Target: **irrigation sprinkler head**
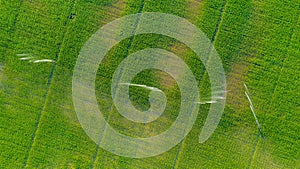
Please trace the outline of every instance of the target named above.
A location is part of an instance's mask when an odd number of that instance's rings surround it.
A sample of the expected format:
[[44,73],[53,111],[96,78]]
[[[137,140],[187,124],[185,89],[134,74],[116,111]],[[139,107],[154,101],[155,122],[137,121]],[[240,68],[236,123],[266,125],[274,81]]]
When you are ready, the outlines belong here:
[[33,57],[23,57],[19,59],[23,61],[30,60],[34,59],[34,57]]
[[215,96],[211,98],[214,98],[212,99],[225,100],[225,97],[221,96]]
[[244,87],[247,93],[249,94],[250,93],[248,89],[248,88],[244,82]]
[[155,87],[153,87],[145,85],[138,84],[128,83],[120,83],[120,85],[125,85],[139,87],[153,91],[159,92],[163,92],[163,91]]
[[44,63],[45,62],[52,63],[56,62],[53,60],[47,59],[44,59],[40,60],[32,60],[29,62],[36,63]]
[[29,53],[25,53],[23,54],[16,54],[16,56],[21,57],[25,57],[31,55]]
[[213,104],[218,102],[215,100],[210,100],[212,101],[208,101],[198,102],[193,102],[196,104]]
[[231,90],[222,90],[218,91],[213,91],[212,94],[220,94],[227,93]]
[[258,126],[259,134],[264,138],[262,131],[261,126],[259,122],[255,112],[254,109],[252,101],[250,97],[249,91],[245,83],[244,82],[245,91],[246,89],[245,94],[250,104],[250,106],[249,106],[254,117],[257,125]]
[[[124,39],[135,35],[146,34],[158,34],[170,37],[178,40],[186,45],[196,53],[199,59],[203,62],[208,74],[213,94],[212,96],[220,96],[226,97],[226,78],[222,62],[218,54],[210,40],[206,36],[197,26],[178,16],[156,12],[145,12],[136,14],[124,16],[107,24],[101,28],[89,39],[80,52],[74,70],[72,84],[72,93],[75,110],[80,123],[87,134],[92,140],[102,148],[116,155],[134,158],[143,158],[155,156],[163,153],[169,150],[182,141],[191,130],[197,118],[199,106],[193,103],[199,101],[199,87],[196,78],[191,70],[184,60],[173,53],[164,49],[156,48],[147,48],[131,54],[124,59],[118,66],[113,75],[111,89],[111,94],[115,106],[118,112],[124,117],[134,122],[139,123],[151,122],[159,117],[165,109],[167,101],[164,92],[151,92],[149,96],[150,110],[156,110],[144,113],[137,109],[131,104],[129,96],[129,86],[120,86],[120,82],[124,85],[134,85],[128,83],[140,72],[146,69],[158,69],[171,75],[177,83],[180,89],[181,99],[180,110],[176,119],[168,129],[161,133],[152,137],[140,138],[129,137],[117,131],[105,121],[98,105],[95,93],[95,81],[99,65],[109,50]],[[210,138],[220,122],[225,105],[225,99],[220,99],[217,103],[211,105],[203,126],[200,133],[198,142],[203,143]],[[137,86],[146,88],[152,91],[162,91],[160,89],[142,85]],[[179,72],[184,72],[184,76],[179,76]]]

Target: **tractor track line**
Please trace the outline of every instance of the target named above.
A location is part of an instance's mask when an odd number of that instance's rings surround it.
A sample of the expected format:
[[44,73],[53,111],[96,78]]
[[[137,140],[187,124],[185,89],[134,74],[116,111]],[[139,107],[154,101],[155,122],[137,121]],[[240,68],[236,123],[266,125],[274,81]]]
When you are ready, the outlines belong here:
[[295,24],[291,31],[288,42],[286,46],[286,51],[284,53],[281,66],[280,65],[280,70],[279,70],[277,79],[275,84],[274,85],[273,89],[272,87],[271,98],[270,103],[268,107],[268,111],[265,111],[263,117],[264,117],[262,123],[262,127],[263,127],[266,116],[266,112],[268,112],[271,107],[271,103],[272,103],[274,99],[274,95],[276,92],[278,85],[278,83],[281,77],[282,71],[284,67],[284,64],[288,56],[287,55],[287,54],[289,50],[290,45],[294,35],[295,30],[295,26],[296,28],[299,21],[300,14],[300,10],[299,8],[298,16],[294,24]]
[[[9,38],[10,36],[10,41],[12,41],[13,36],[16,30],[16,27],[17,19],[19,16],[20,11],[22,7],[24,0],[20,0],[20,4],[17,10],[18,10],[15,15],[14,17],[14,21],[12,25],[10,30],[8,32],[10,33]],[[5,57],[7,53],[9,46],[9,44],[5,44],[5,47],[6,49],[4,53],[4,58],[3,58],[4,60],[4,64],[5,62]]]
[[[50,73],[48,78],[47,87],[46,91],[43,97],[44,101],[43,102],[43,106],[41,107],[41,111],[38,113],[36,123],[35,121],[35,125],[34,132],[33,132],[30,144],[28,148],[27,154],[24,160],[22,169],[23,168],[26,168],[30,155],[33,146],[36,140],[36,138],[37,132],[40,126],[41,119],[44,111],[46,107],[48,94],[50,90],[51,86],[51,84],[55,70],[57,64],[56,62],[58,61],[61,51],[62,46],[63,46],[66,35],[68,31],[69,27],[70,20],[69,19],[64,23],[65,29],[65,30],[63,34],[62,41],[58,46],[58,49],[55,56],[55,62],[54,62]],[[71,14],[73,9],[75,5],[76,0],[72,0],[72,2],[70,8],[69,14]]]
[[253,160],[255,153],[257,149],[257,145],[259,141],[259,139],[260,133],[258,133],[255,141],[253,147],[252,151],[250,156],[251,156],[248,162],[248,164],[247,169],[249,169]]
[[[96,148],[95,155],[94,153],[92,163],[90,167],[92,169],[95,167],[96,160],[99,153],[100,146],[103,135],[103,132],[100,135],[98,143]],[[130,39],[129,43],[126,49],[127,49],[125,55],[126,56],[128,55],[131,48],[134,40],[134,36],[133,35]],[[139,22],[139,18],[138,18],[134,26],[134,30],[132,34],[134,35],[136,33],[138,26]],[[111,115],[112,112],[113,102],[110,106],[109,111],[110,109],[108,116],[107,114],[106,118],[108,122]],[[145,4],[145,0],[142,0],[140,8],[138,13],[142,13]],[[120,73],[117,79],[117,83],[118,83],[123,73],[123,71],[124,65],[122,65],[120,72]],[[116,91],[116,89],[110,92],[112,92],[112,99],[114,99]],[[103,127],[104,129],[103,131],[105,130],[106,126],[106,124],[105,123]]]
[[[300,13],[300,12],[298,12],[298,16],[295,23],[294,22],[295,26],[292,29],[291,33],[290,34],[288,42],[286,48],[287,49],[284,53],[284,58],[283,56],[282,64],[280,68],[277,80],[273,88],[272,93],[272,94],[269,106],[268,105],[268,110],[264,112],[264,117],[262,123],[262,127],[263,127],[265,120],[266,116],[266,112],[268,112],[271,108],[271,103],[272,103],[274,99],[274,95],[276,92],[277,87],[281,76],[281,73],[284,67],[284,63],[287,58],[288,49],[290,46],[295,31],[295,27],[296,27],[299,21]],[[251,156],[248,163],[247,169],[249,169],[251,166],[252,162],[254,158],[255,153],[257,149],[257,145],[259,141],[259,137],[260,133],[258,133],[258,136],[254,144]]]
[[[205,63],[209,60],[211,52],[212,52],[212,49],[214,45],[215,41],[216,40],[221,26],[220,26],[222,23],[223,17],[227,2],[227,0],[224,0],[224,1],[221,8],[220,12],[220,16],[217,22],[215,29],[213,33],[213,35],[211,39],[211,43],[208,50],[208,53],[204,61]],[[200,79],[199,82],[201,82],[203,77],[206,70],[205,65],[202,69],[202,71],[200,75]]]
[[[222,21],[224,14],[225,9],[227,2],[227,0],[224,0],[224,1],[221,8],[220,12],[220,16],[217,22],[213,35],[211,39],[211,44],[209,48],[208,55],[206,56],[205,63],[208,60],[214,43],[217,38],[218,33],[220,29]],[[182,148],[185,141],[185,138],[179,145],[175,158],[173,164],[172,168],[175,169],[177,166],[179,162],[180,158],[180,153],[183,148]],[[204,66],[201,73],[201,76],[199,82],[201,81],[204,75],[205,70],[206,70]],[[184,131],[183,135],[185,133]]]

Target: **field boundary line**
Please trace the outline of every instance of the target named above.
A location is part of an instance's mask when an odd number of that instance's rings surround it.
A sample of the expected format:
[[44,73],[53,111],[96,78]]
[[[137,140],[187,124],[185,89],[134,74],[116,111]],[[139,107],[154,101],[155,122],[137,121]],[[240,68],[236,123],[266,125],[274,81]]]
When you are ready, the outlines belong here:
[[[102,139],[99,139],[99,141],[97,145],[96,150],[93,156],[92,165],[91,163],[90,169],[93,169],[95,166],[96,160],[98,156],[100,147],[99,145],[100,145]],[[127,46],[125,56],[127,56],[128,55],[134,40],[134,36],[131,36],[130,39],[129,44]],[[109,121],[112,111],[113,103],[111,103],[109,110],[109,112],[107,116],[106,117],[107,121]],[[139,20],[141,18],[138,18],[134,26],[134,30],[132,34],[134,35],[138,28]],[[142,13],[145,4],[145,0],[141,0],[141,5],[138,13]],[[123,73],[124,64],[123,66],[122,64],[121,68],[120,73],[117,79],[117,83],[118,83]],[[115,88],[112,92],[111,90],[114,99],[115,93]],[[99,138],[102,138],[103,134],[101,133]],[[104,128],[106,128],[106,124],[104,124]]]
[[[214,44],[221,26],[224,14],[225,9],[227,4],[227,0],[224,0],[222,4],[222,6],[220,12],[220,16],[217,21],[212,38],[211,39],[211,45],[210,43],[208,54],[205,59],[205,63],[208,60]],[[182,150],[182,148],[185,142],[185,138],[179,145],[173,164],[172,169],[175,169],[177,167],[180,160],[180,154]],[[205,72],[206,68],[204,66],[202,69],[201,76],[199,80],[199,82],[201,82]]]
[[[58,45],[58,49],[55,55],[55,62],[54,62],[50,73],[48,78],[47,87],[46,91],[43,97],[44,101],[39,113],[38,113],[36,122],[35,123],[35,128],[33,133],[32,136],[31,142],[28,148],[27,155],[24,160],[22,169],[23,168],[26,168],[30,155],[31,151],[32,153],[32,148],[36,140],[37,131],[38,131],[42,117],[44,111],[47,103],[47,100],[48,94],[51,88],[51,84],[58,60],[61,52],[61,48],[63,45],[65,41],[65,38],[69,28],[70,18],[69,20],[66,16],[67,20],[64,24],[65,28],[65,30],[63,34],[61,43]],[[76,1],[77,0],[72,0],[72,2],[69,10],[69,14],[71,14],[71,13],[74,8]]]

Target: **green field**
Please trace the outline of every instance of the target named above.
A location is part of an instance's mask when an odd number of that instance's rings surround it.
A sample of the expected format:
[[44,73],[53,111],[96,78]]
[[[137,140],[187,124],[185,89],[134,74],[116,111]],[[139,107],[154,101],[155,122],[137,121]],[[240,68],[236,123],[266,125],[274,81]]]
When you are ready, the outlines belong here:
[[[300,168],[300,4],[300,0],[165,0],[161,1],[147,0],[34,0],[0,0],[0,168],[208,168]],[[85,133],[78,120],[74,109],[72,97],[72,79],[74,67],[81,49],[88,39],[103,25],[123,16],[143,12],[160,12],[172,14],[185,18],[203,31],[211,41],[221,57],[226,73],[228,91],[225,109],[218,127],[211,137],[204,143],[198,143],[198,138],[209,109],[209,105],[201,105],[197,119],[191,131],[182,142],[170,150],[158,156],[141,159],[137,159],[117,156],[99,147]],[[134,79],[134,83],[157,87],[164,91],[168,99],[168,103],[162,116],[155,121],[148,124],[139,124],[128,120],[119,114],[114,105],[111,96],[111,80],[114,72],[123,59],[130,54],[149,47],[166,49],[181,57],[190,68],[198,81],[201,98],[209,97],[210,84],[207,72],[193,51],[182,43],[169,37],[155,34],[143,34],[125,39],[111,49],[99,67],[96,83],[96,93],[99,106],[109,124],[119,132],[134,137],[147,137],[156,135],[168,129],[177,116],[180,108],[180,95],[178,86],[173,78],[161,71],[149,70],[139,73]],[[149,106],[148,97],[150,91],[130,86],[130,97],[134,105],[141,110],[147,110]],[[244,82],[248,86],[258,119],[262,126],[263,138],[259,133],[247,99],[244,93]],[[19,59],[24,56],[39,59],[50,59],[56,62],[35,63]]]

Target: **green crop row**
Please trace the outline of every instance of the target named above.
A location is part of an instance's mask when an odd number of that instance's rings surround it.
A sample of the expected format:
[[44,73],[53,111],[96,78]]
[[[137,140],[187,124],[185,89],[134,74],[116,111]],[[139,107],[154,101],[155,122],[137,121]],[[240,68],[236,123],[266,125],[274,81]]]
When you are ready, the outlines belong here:
[[[37,143],[33,150],[30,161],[32,166],[41,165],[40,167],[45,167],[49,166],[54,167],[71,168],[75,167],[82,168],[87,168],[93,165],[93,157],[97,150],[96,144],[90,140],[81,127],[78,121],[73,107],[72,98],[72,79],[74,66],[78,55],[81,48],[91,35],[103,24],[105,19],[110,19],[105,16],[107,8],[116,2],[108,1],[110,5],[98,4],[98,1],[87,3],[84,1],[74,1],[76,2],[72,11],[71,12],[76,14],[74,19],[70,21],[61,49],[53,79],[50,89],[50,91],[44,111],[44,115],[41,122],[40,131],[37,137]],[[40,161],[45,158],[40,158],[41,154],[38,152],[47,152],[49,147],[53,148],[46,154],[43,155],[50,161],[46,162]],[[47,145],[44,147],[38,145],[42,144]]]
[[[194,3],[190,0],[185,1],[177,0],[154,1],[148,0],[105,1],[93,0],[72,0],[67,1],[46,1],[0,2],[1,13],[0,32],[0,66],[5,62],[3,74],[0,67],[0,143],[0,168],[42,168],[266,168],[270,167],[299,168],[299,118],[299,93],[299,77],[298,60],[300,40],[299,3],[295,0],[291,4],[284,1],[259,1],[235,0],[221,1],[217,0]],[[73,70],[80,50],[91,35],[107,22],[124,15],[140,12],[163,12],[185,17],[205,32],[219,53],[229,80],[230,89],[240,91],[228,91],[238,95],[230,97],[218,127],[210,139],[202,145],[198,143],[198,138],[210,105],[201,105],[197,120],[192,130],[182,142],[164,154],[146,159],[135,159],[120,157],[100,148],[86,135],[77,119],[72,100],[72,82]],[[147,34],[127,38],[110,50],[99,67],[95,84],[99,107],[108,123],[121,133],[135,137],[146,137],[155,135],[167,129],[177,117],[180,107],[180,90],[172,78],[162,72],[149,70],[139,73],[131,83],[144,84],[162,89],[168,98],[168,104],[163,115],[154,122],[147,124],[134,123],[121,116],[114,106],[111,96],[115,89],[111,90],[111,79],[115,70],[127,55],[149,47],[166,49],[181,57],[190,67],[198,82],[201,98],[209,98],[210,86],[208,75],[202,63],[190,49],[176,40],[162,35]],[[130,97],[132,102],[138,109],[145,110],[149,108],[148,96],[150,91],[135,87],[130,87]],[[264,139],[257,137],[257,127],[247,101],[240,86],[246,80],[258,117],[263,127]],[[54,59],[56,63],[44,63],[36,64],[20,60],[17,54],[27,53],[37,59]],[[133,64],[125,63],[128,68],[135,68]],[[190,4],[197,4],[200,6],[191,8]],[[125,76],[127,71],[123,71],[121,76]],[[235,66],[241,64],[238,71]]]
[[[83,132],[77,122],[69,121],[70,111],[74,109],[69,105],[64,106],[64,100],[65,96],[69,96],[69,91],[64,91],[63,85],[71,84],[72,71],[79,49],[96,28],[94,24],[99,25],[103,17],[103,9],[100,13],[98,7],[93,3],[75,1],[53,1],[49,2],[43,1],[27,2],[26,0],[22,5],[16,21],[15,31],[13,33],[13,38],[6,55],[5,74],[7,77],[3,83],[4,90],[1,89],[1,99],[3,94],[7,101],[3,106],[1,103],[1,158],[4,158],[1,164],[2,168],[20,168],[25,165],[29,168],[36,167],[60,167],[65,168],[74,165],[85,168],[90,165],[92,160],[91,155],[86,158],[86,154],[94,151],[96,147],[91,143],[86,149],[84,146],[89,140]],[[17,54],[26,54],[37,59],[55,59],[57,65],[54,75],[51,75],[53,67],[53,63],[44,63],[36,64],[25,61],[21,61]],[[50,80],[52,76],[58,78],[56,83]],[[79,17],[82,23],[78,24],[74,24]],[[66,59],[64,63],[59,60],[62,58]],[[76,120],[74,113],[71,120]],[[72,13],[76,14],[70,19]],[[66,42],[71,46],[66,47]],[[60,89],[55,91],[51,88]],[[61,116],[63,112],[68,112]],[[89,16],[90,20],[85,19]],[[72,23],[72,29],[69,27]],[[64,49],[65,53],[61,54]]]
[[[0,6],[8,9],[0,12],[2,14],[9,13],[16,16],[15,18],[9,17],[5,21],[9,22],[7,33],[8,34],[6,44],[8,47],[5,51],[4,61],[5,59],[4,71],[5,79],[2,83],[1,96],[5,98],[5,103],[1,105],[1,156],[6,156],[1,162],[1,168],[20,168],[25,164],[33,141],[35,130],[44,101],[44,96],[47,90],[47,86],[48,78],[52,68],[52,64],[47,63],[42,65],[30,63],[27,61],[21,61],[17,54],[28,54],[32,57],[36,57],[36,59],[55,59],[57,48],[60,42],[58,38],[62,36],[61,32],[64,27],[63,25],[68,16],[63,11],[68,12],[71,3],[65,2],[64,6],[59,3],[36,2],[32,3],[28,2],[24,2],[20,4],[14,3],[7,3]],[[53,8],[51,13],[41,8],[43,6]],[[61,19],[60,23],[57,19]],[[9,5],[16,5],[15,7]]]
[[[174,110],[178,110],[178,105],[176,101],[171,101],[167,107],[162,117],[161,117],[155,122],[144,125],[131,122],[120,115],[115,108],[110,97],[110,86],[112,75],[122,59],[127,55],[146,48],[157,48],[170,49],[175,40],[159,35],[148,34],[146,35],[139,35],[131,39],[129,38],[123,41],[107,55],[107,63],[105,60],[103,66],[100,65],[99,74],[105,73],[103,77],[98,76],[99,82],[95,83],[100,85],[98,89],[100,89],[98,96],[102,97],[99,101],[99,105],[104,105],[102,107],[108,108],[103,112],[108,119],[109,124],[113,126],[119,132],[128,135],[142,137],[155,135],[168,128],[174,120]],[[174,150],[161,156],[148,159],[131,159],[123,157],[119,157],[106,152],[100,148],[99,150],[97,159],[95,164],[95,168],[104,167],[108,166],[109,167],[128,168],[151,167],[171,167],[173,159],[175,158],[176,150]],[[124,13],[136,13],[133,11],[138,11],[142,9],[143,12],[162,12],[180,14],[183,9],[185,7],[179,4],[183,1],[147,1],[139,3],[135,1],[127,1],[127,7]],[[148,101],[148,91],[139,90],[138,88],[131,88],[130,96],[134,105],[141,109],[147,109]],[[159,79],[154,71],[147,71],[141,73],[134,79],[133,83],[144,84],[149,86],[164,87],[155,81]],[[166,90],[165,93],[169,101],[176,98],[176,90]],[[126,63],[129,68],[135,66],[128,63]],[[107,93],[107,97],[105,98],[102,93]],[[121,77],[125,75],[126,71],[121,74]],[[173,8],[174,5],[178,5],[177,8]],[[109,162],[112,165],[108,165]],[[110,100],[108,101],[103,101],[104,100]],[[105,69],[105,71],[100,71]]]
[[[249,21],[251,26],[251,31],[249,31],[249,37],[254,37],[257,39],[252,39],[248,46],[245,45],[246,51],[248,50],[250,56],[248,60],[251,65],[249,70],[247,82],[253,96],[253,103],[255,104],[257,115],[261,120],[263,131],[267,138],[258,140],[257,148],[255,148],[256,152],[253,156],[251,164],[254,168],[259,166],[266,167],[271,167],[280,166],[286,168],[295,168],[299,167],[299,154],[297,150],[299,146],[299,138],[296,133],[300,126],[294,122],[299,114],[297,110],[297,85],[297,75],[298,70],[294,68],[297,63],[295,58],[299,50],[299,30],[299,3],[293,2],[275,1],[263,1],[265,2],[254,1],[254,7],[253,18]],[[292,6],[289,4],[296,4],[298,5]]]
[[[200,109],[197,121],[193,129],[183,143],[177,166],[179,168],[222,168],[231,167],[235,168],[246,167],[252,150],[252,146],[256,136],[253,133],[254,130],[241,123],[241,119],[247,118],[247,115],[242,116],[238,116],[237,112],[238,110],[231,108],[231,105],[227,105],[217,129],[209,140],[202,144],[198,143],[199,135],[205,120],[209,106],[200,106]],[[241,45],[243,40],[243,36],[246,31],[247,21],[251,14],[251,3],[247,1],[223,1],[216,2],[204,1],[204,4],[201,6],[199,18],[197,24],[208,36],[217,50],[223,62],[226,74],[230,73],[233,64],[239,60],[241,56],[240,51]],[[209,98],[210,86],[207,73],[203,73],[200,84],[200,91],[204,98]]]

